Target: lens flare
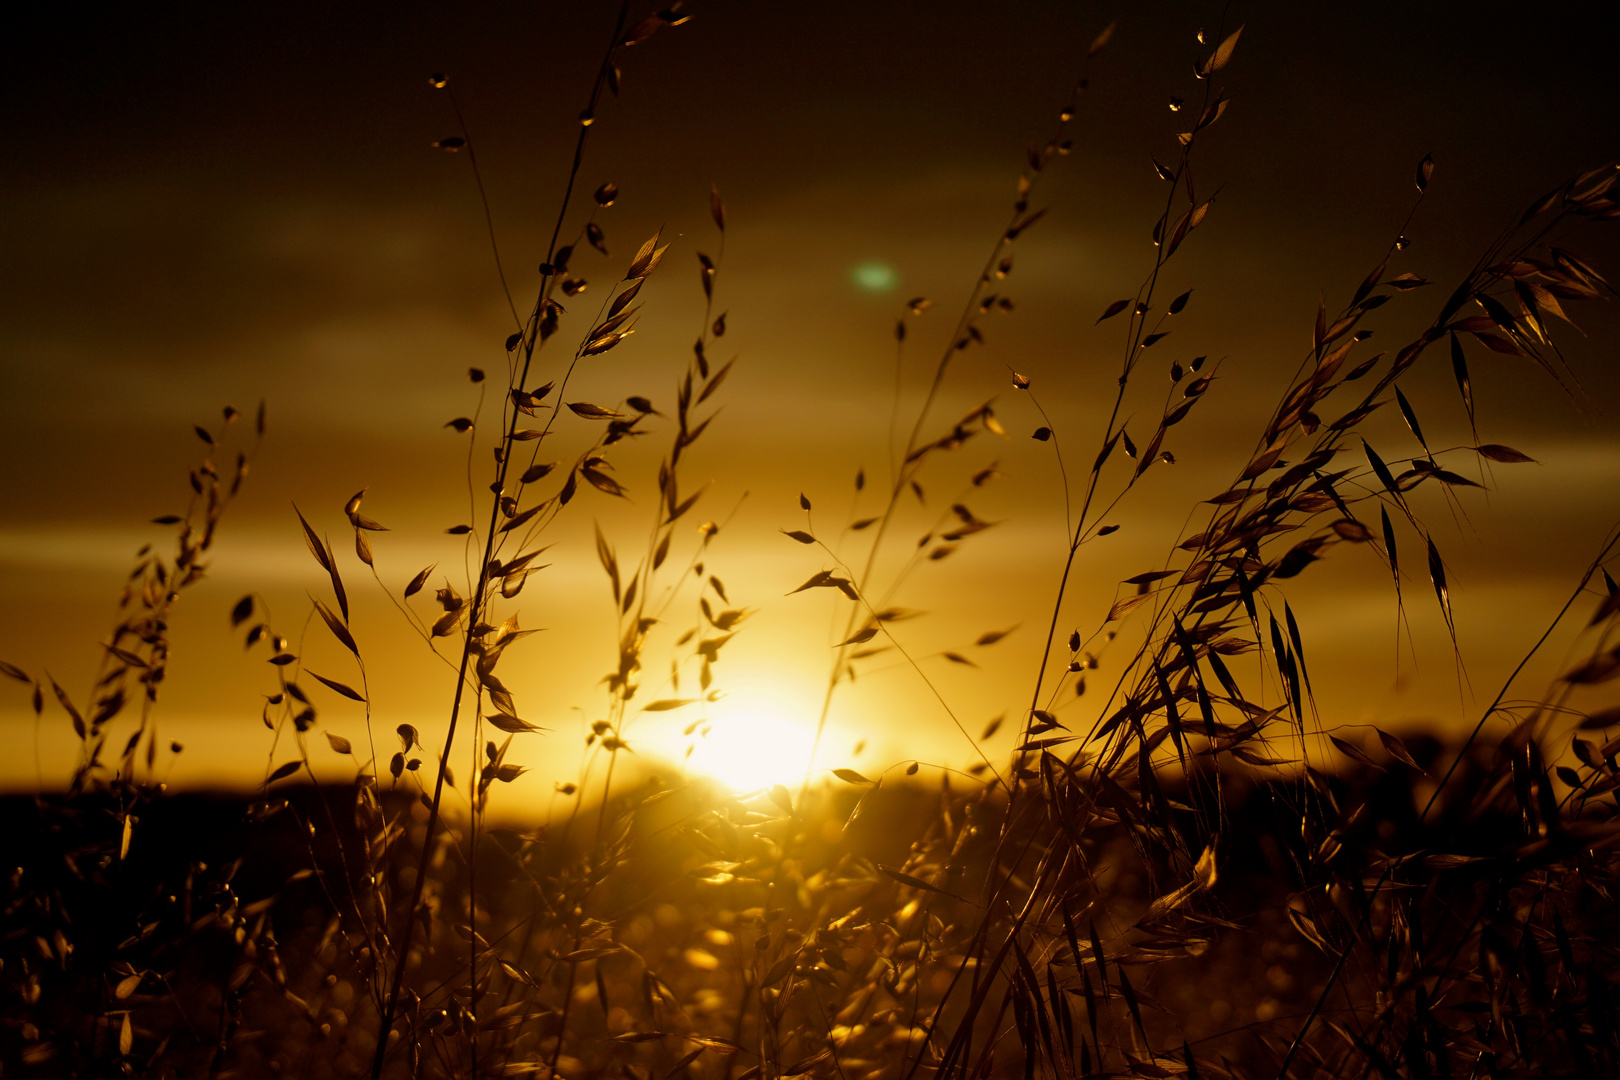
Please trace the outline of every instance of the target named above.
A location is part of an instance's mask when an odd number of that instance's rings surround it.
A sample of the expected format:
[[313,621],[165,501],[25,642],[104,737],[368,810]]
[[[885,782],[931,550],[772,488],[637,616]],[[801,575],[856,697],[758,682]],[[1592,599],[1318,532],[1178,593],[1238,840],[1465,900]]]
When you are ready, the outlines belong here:
[[879,261],[874,261],[858,265],[851,270],[851,278],[858,287],[865,291],[877,293],[891,291],[898,283],[898,274],[892,266]]

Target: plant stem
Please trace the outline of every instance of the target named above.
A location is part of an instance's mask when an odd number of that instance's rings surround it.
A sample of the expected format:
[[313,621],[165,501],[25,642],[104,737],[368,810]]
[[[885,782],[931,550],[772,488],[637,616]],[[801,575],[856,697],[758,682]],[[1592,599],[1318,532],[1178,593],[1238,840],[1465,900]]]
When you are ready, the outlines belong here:
[[[380,1080],[414,935],[418,908],[421,902],[434,837],[439,821],[443,789],[475,639],[474,634],[490,583],[489,563],[495,541],[500,511],[499,491],[503,489],[511,458],[508,451],[498,465],[477,586],[470,598],[462,651],[447,732],[431,802],[404,932],[400,937],[391,987],[379,1024],[372,1070],[372,1080]],[[590,125],[580,124],[567,183],[548,247],[541,288],[529,320],[522,367],[512,387],[519,390],[525,385],[539,339],[539,326],[556,276],[550,265],[580,170]],[[628,0],[623,0],[616,18],[613,35],[597,73],[587,112],[593,116],[628,14]],[[510,448],[521,411],[513,407],[506,428],[504,445]],[[467,781],[476,792],[476,774]]]

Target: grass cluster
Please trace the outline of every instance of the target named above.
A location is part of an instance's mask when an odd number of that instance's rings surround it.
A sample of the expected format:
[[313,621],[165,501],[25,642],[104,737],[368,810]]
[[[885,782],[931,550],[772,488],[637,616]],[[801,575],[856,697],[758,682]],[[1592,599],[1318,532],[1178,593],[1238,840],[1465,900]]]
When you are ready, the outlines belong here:
[[[1309,343],[1230,483],[1196,506],[1187,533],[1079,630],[1065,624],[1069,583],[1154,470],[1173,461],[1176,427],[1214,393],[1218,363],[1161,360],[1154,348],[1193,299],[1174,262],[1214,206],[1193,165],[1230,104],[1220,85],[1242,29],[1223,29],[1204,46],[1173,153],[1155,162],[1166,192],[1141,277],[1096,320],[1119,328],[1110,409],[1100,431],[1071,429],[1009,368],[1061,470],[1067,542],[1012,756],[956,770],[902,766],[876,780],[853,770],[744,794],[615,773],[636,716],[690,708],[700,738],[726,644],[748,618],[713,567],[690,464],[731,368],[711,362],[727,218],[718,193],[711,198],[715,256],[697,255],[706,312],[673,397],[595,404],[576,387],[636,329],[639,293],[668,250],[656,235],[587,294],[584,265],[603,251],[614,183],[583,195],[587,142],[628,49],[685,21],[677,7],[633,23],[624,6],[589,93],[533,304],[514,313],[503,372],[469,371],[479,406],[447,424],[466,438],[477,517],[451,530],[467,544],[465,581],[384,583],[371,566],[384,526],[348,500],[353,555],[298,518],[321,582],[313,617],[353,656],[351,671],[311,672],[253,595],[230,618],[274,672],[263,719],[274,735],[262,787],[245,806],[165,793],[151,778],[167,744],[155,722],[173,604],[200,575],[218,521],[248,470],[246,450],[222,470],[237,416],[197,433],[206,446],[172,553],[142,552],[88,698],[7,664],[38,712],[61,708],[83,744],[67,789],[7,806],[17,844],[0,927],[0,1061],[8,1075],[618,1077],[634,1080],[981,1080],[995,1076],[1592,1076],[1620,1070],[1614,998],[1620,711],[1589,708],[1587,688],[1620,674],[1617,538],[1595,554],[1559,616],[1583,622],[1583,660],[1528,697],[1511,671],[1463,741],[1324,731],[1290,586],[1345,544],[1376,550],[1401,604],[1436,603],[1454,634],[1446,560],[1424,520],[1528,457],[1475,431],[1469,357],[1482,349],[1522,357],[1565,379],[1554,330],[1578,304],[1614,295],[1568,238],[1620,214],[1613,166],[1577,176],[1518,214],[1460,280],[1436,286],[1398,267],[1409,216],[1365,278],[1316,312]],[[824,534],[809,498],[784,533],[820,565],[794,592],[830,595],[842,606],[820,721],[865,658],[883,649],[910,665],[897,590],[988,527],[967,505],[991,464],[937,517],[920,498],[927,470],[1006,428],[989,402],[954,420],[939,417],[940,390],[1004,312],[1017,242],[1039,223],[1038,186],[1074,145],[1083,77],[1049,138],[1031,147],[1006,218],[933,365],[919,409],[893,421],[887,476],[855,481],[870,515]],[[657,430],[667,438],[643,535],[595,545],[618,621],[618,647],[566,812],[530,830],[491,826],[489,800],[523,771],[507,757],[516,741],[544,739],[501,676],[522,659],[521,592],[544,565],[547,530],[581,498],[619,497],[614,449]],[[349,588],[369,575],[446,672],[449,706],[443,732],[371,730],[366,644],[351,630]],[[1400,379],[1434,363],[1450,368],[1471,425],[1467,445],[1431,446]],[[1364,343],[1385,304],[1420,305],[1435,295],[1432,321],[1400,347],[1375,354]],[[321,727],[323,695],[364,704],[370,737],[361,747]],[[1416,452],[1374,448],[1358,427],[1380,408],[1401,413]],[[896,326],[896,373],[915,372],[913,318],[932,304],[918,298]],[[312,755],[353,757],[353,784],[316,784]],[[478,166],[466,133],[438,143]],[[1416,169],[1414,213],[1433,172],[1426,158]]]

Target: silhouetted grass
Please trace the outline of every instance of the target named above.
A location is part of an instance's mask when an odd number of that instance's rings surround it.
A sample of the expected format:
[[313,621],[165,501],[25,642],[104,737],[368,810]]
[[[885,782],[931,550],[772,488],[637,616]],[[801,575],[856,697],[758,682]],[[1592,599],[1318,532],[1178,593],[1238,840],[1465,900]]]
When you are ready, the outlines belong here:
[[[1168,364],[1169,392],[1139,376],[1166,368],[1152,349],[1193,299],[1173,260],[1213,208],[1192,167],[1228,104],[1219,82],[1242,28],[1210,37],[1175,153],[1156,165],[1167,192],[1135,290],[1099,314],[1120,332],[1112,407],[1100,431],[1072,430],[1021,372],[1008,371],[1061,467],[1067,543],[1011,759],[870,778],[852,770],[746,794],[615,771],[634,717],[692,706],[699,735],[723,647],[748,616],[704,559],[714,522],[679,537],[703,490],[684,471],[731,368],[709,362],[727,219],[714,194],[715,256],[698,255],[705,314],[671,404],[637,396],[603,407],[574,391],[588,364],[634,331],[637,294],[667,250],[651,237],[585,319],[584,248],[602,248],[613,183],[576,199],[591,126],[626,48],[683,19],[673,10],[631,24],[623,7],[590,91],[534,301],[507,342],[505,379],[469,372],[480,406],[446,425],[469,439],[468,580],[425,592],[434,567],[392,586],[376,575],[362,490],[344,508],[356,549],[341,557],[302,513],[299,523],[323,579],[314,614],[354,658],[353,673],[308,671],[251,595],[231,615],[277,672],[264,717],[276,735],[252,801],[165,794],[152,780],[168,618],[242,476],[219,478],[212,431],[172,558],[143,553],[86,709],[48,678],[2,669],[66,711],[84,749],[68,792],[5,805],[16,846],[0,949],[9,1016],[0,1033],[6,1069],[20,1075],[556,1076],[723,1080],[1146,1076],[1521,1076],[1613,1074],[1620,1065],[1614,1010],[1617,712],[1576,710],[1572,690],[1620,675],[1613,535],[1572,590],[1561,616],[1587,621],[1584,660],[1532,699],[1511,672],[1464,742],[1323,729],[1289,588],[1343,543],[1376,549],[1401,603],[1436,602],[1455,637],[1445,559],[1423,520],[1427,493],[1454,501],[1524,455],[1475,431],[1468,355],[1482,346],[1564,373],[1552,330],[1567,305],[1613,295],[1600,273],[1562,246],[1581,227],[1619,215],[1613,166],[1576,177],[1518,215],[1461,280],[1436,286],[1398,268],[1404,221],[1375,268],[1315,317],[1309,345],[1231,482],[1196,507],[1195,525],[1078,630],[1063,620],[1075,568],[1174,453],[1176,426],[1216,390],[1203,359]],[[1004,291],[1042,179],[1071,146],[1084,77],[1049,139],[1031,148],[1009,215],[942,346],[915,416],[898,415],[918,297],[898,323],[896,409],[886,478],[855,483],[870,512],[825,540],[808,497],[788,534],[821,565],[795,592],[831,591],[844,605],[821,721],[863,657],[890,648],[910,666],[895,591],[990,527],[959,498],[942,514],[922,508],[922,478],[934,462],[1006,428],[989,403],[952,422],[937,418],[938,390],[985,343],[984,323],[1013,309]],[[498,673],[505,650],[525,636],[517,606],[552,525],[585,487],[615,497],[614,448],[660,424],[671,433],[644,535],[595,545],[615,609],[620,645],[566,811],[529,831],[488,826],[489,800],[523,770],[506,760],[514,740],[542,738]],[[456,672],[442,745],[411,727],[371,732],[366,644],[350,630],[348,588],[363,565],[422,642]],[[1470,419],[1470,444],[1433,449],[1398,381],[1421,363],[1449,366]],[[1434,319],[1400,348],[1369,356],[1364,332],[1385,303],[1422,304],[1434,293]],[[322,730],[314,692],[367,704],[367,747]],[[1360,437],[1361,420],[1393,404],[1421,451],[1405,459]],[[353,755],[353,785],[315,787],[315,754]],[[1144,630],[1136,650],[1101,661],[1127,619]],[[112,725],[139,705],[128,743],[110,743]],[[912,553],[886,578],[880,554],[898,544]],[[466,134],[438,142],[477,168]],[[1433,171],[1426,158],[1415,172],[1417,209]],[[572,438],[572,459],[540,458]]]

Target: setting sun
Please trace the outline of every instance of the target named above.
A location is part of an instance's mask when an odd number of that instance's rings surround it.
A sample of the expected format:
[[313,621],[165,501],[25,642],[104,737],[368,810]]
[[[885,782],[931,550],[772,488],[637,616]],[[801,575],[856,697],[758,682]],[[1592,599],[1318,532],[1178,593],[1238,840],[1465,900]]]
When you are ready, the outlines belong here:
[[690,771],[708,776],[738,791],[749,791],[776,784],[791,785],[802,779],[808,768],[814,733],[801,723],[768,713],[754,712],[717,719],[706,734],[697,738],[687,764]]
[[0,1077],[230,1076],[251,1080],[876,1080],[1620,1078],[1620,215],[1620,3],[1539,5],[1170,2],[832,3],[816,10],[747,0],[197,4],[20,4],[9,24],[3,144],[28,147],[0,170],[0,569],[0,866]]

